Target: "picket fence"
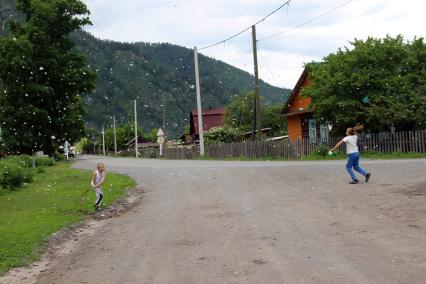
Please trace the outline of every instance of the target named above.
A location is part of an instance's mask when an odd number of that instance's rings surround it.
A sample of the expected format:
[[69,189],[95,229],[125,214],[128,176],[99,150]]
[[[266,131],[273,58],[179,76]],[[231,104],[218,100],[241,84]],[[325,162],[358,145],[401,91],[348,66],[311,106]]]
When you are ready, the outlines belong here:
[[[299,159],[313,153],[320,145],[324,145],[331,149],[343,137],[329,137],[326,141],[312,140],[308,138],[292,141],[288,140],[276,141],[249,141],[237,143],[215,144],[205,146],[205,152],[209,157],[222,159],[229,158],[237,158],[242,157],[251,159],[262,158]],[[426,153],[426,130],[420,130],[416,131],[412,131],[389,133],[369,133],[360,135],[358,141],[358,146],[361,152],[365,151],[387,153],[397,152],[404,153]],[[200,157],[199,146],[174,147],[166,148],[163,156],[167,159],[192,159]],[[344,144],[340,150],[345,151]],[[143,153],[142,156],[147,156]]]

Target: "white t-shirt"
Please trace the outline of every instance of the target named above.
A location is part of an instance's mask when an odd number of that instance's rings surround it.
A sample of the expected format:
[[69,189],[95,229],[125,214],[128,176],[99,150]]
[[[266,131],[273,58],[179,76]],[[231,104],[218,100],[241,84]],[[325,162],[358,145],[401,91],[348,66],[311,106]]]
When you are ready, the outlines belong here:
[[346,136],[343,140],[346,144],[346,154],[350,154],[354,153],[359,152],[357,145],[357,141],[358,137],[357,135],[349,135],[351,136]]

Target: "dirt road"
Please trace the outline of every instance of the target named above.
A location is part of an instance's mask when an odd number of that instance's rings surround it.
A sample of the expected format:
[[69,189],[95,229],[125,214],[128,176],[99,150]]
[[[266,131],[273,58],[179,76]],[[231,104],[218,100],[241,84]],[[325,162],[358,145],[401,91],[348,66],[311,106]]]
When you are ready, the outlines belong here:
[[[275,283],[426,283],[426,160],[362,161],[364,166],[374,174],[369,184],[349,185],[343,161],[317,162],[232,162],[210,161],[164,161],[108,158],[104,160],[108,169],[131,175],[145,191],[143,201],[129,212],[108,220],[89,237],[82,239],[72,253],[56,260],[38,278],[38,283]],[[77,168],[93,169],[99,158],[91,157],[74,164]]]

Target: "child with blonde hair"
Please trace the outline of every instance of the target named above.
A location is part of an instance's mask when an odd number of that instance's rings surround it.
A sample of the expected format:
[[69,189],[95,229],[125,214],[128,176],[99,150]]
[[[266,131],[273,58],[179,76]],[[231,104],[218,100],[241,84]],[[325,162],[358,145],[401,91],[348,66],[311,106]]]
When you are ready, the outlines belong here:
[[93,172],[92,176],[91,185],[96,194],[95,209],[96,211],[99,210],[101,203],[102,200],[104,195],[101,187],[105,179],[106,175],[105,167],[103,163],[101,162],[97,164],[97,170]]

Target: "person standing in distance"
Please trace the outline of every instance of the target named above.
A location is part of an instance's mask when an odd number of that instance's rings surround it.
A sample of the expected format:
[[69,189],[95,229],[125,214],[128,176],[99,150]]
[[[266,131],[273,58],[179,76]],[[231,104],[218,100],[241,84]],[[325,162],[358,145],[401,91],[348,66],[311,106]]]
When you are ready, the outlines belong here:
[[360,167],[359,164],[360,155],[357,144],[358,137],[357,135],[357,131],[363,129],[363,126],[354,126],[356,127],[346,129],[346,136],[333,147],[330,151],[332,152],[339,147],[344,143],[346,143],[346,152],[348,159],[347,163],[346,168],[352,180],[349,184],[355,184],[360,183],[353,171],[353,169],[365,177],[365,182],[368,182],[371,176],[371,173],[367,172],[364,168]]
[[96,211],[99,210],[101,203],[102,200],[104,195],[101,187],[105,179],[106,175],[105,167],[103,163],[98,163],[97,166],[97,170],[93,172],[92,176],[91,185],[96,194],[95,209]]

